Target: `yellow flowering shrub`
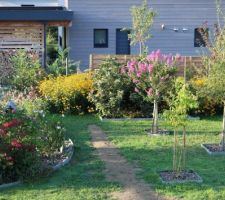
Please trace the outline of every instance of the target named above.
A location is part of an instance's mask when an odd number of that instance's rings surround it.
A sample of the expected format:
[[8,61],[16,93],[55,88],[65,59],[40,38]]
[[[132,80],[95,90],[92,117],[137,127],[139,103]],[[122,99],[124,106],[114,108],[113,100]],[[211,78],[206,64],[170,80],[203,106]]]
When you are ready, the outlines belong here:
[[204,88],[206,85],[206,79],[202,78],[198,78],[200,79],[194,79],[191,81],[193,89],[196,91],[198,98],[199,106],[197,112],[196,110],[196,114],[207,115],[212,115],[219,114],[219,112],[221,109],[222,111],[221,106],[223,106],[214,99],[210,97],[205,94],[204,93]]
[[91,73],[82,73],[80,74],[76,74],[68,76],[61,76],[54,78],[50,78],[41,82],[40,81],[39,90],[41,95],[46,98],[46,99],[49,104],[50,110],[54,112],[62,112],[60,113],[68,112],[78,114],[92,111],[92,107],[87,98],[87,97],[89,93],[92,89],[92,77]]

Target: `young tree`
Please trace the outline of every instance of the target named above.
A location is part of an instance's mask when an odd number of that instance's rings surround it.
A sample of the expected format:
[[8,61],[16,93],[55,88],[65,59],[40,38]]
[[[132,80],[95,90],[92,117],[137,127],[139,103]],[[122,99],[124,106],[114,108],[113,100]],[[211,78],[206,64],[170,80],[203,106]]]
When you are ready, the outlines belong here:
[[156,13],[153,9],[149,8],[149,6],[147,0],[143,0],[142,5],[138,7],[139,6],[133,6],[131,9],[132,23],[132,27],[130,35],[129,33],[129,38],[131,41],[131,45],[134,45],[139,44],[140,51],[140,55],[142,55],[146,49],[146,43],[152,36],[150,33],[150,28],[152,27]]
[[126,71],[128,75],[132,80],[136,87],[135,91],[140,94],[148,101],[154,103],[152,133],[155,134],[159,133],[158,126],[158,104],[162,99],[163,95],[167,90],[170,87],[171,81],[175,76],[176,72],[176,60],[174,61],[172,55],[162,55],[159,49],[158,51],[152,53],[146,57],[131,61],[127,63]]
[[[207,45],[207,47],[211,55],[207,57],[206,56],[204,60],[207,67],[207,73],[205,73],[206,79],[205,95],[213,97],[213,99],[223,103],[224,107],[223,121],[221,147],[224,152],[225,150],[225,24],[224,26],[225,20],[225,13],[222,9],[221,6],[220,1],[217,1],[217,6],[218,24],[215,25],[215,37],[213,42]],[[223,21],[223,23],[220,23],[221,18]]]
[[[190,109],[197,108],[197,99],[192,93],[190,90],[188,85],[183,81],[176,81],[175,88],[175,93],[171,94],[169,100],[168,98],[168,103],[170,107],[170,109],[164,112],[164,116],[173,127],[174,129],[174,140],[173,161],[173,170],[176,175],[179,175],[180,172],[185,170],[186,166],[186,129],[187,123],[189,120],[188,116],[188,112]],[[178,130],[181,126],[183,133],[183,141],[182,148],[179,152],[178,145],[178,139],[177,134]]]

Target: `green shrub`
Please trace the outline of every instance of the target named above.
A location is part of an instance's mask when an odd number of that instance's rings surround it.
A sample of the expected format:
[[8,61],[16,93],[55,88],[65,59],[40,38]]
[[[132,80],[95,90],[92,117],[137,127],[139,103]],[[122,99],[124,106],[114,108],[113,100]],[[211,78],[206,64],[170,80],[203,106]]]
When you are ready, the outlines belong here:
[[11,79],[10,82],[11,87],[17,90],[24,91],[28,91],[30,87],[36,87],[41,79],[43,79],[44,73],[43,69],[41,67],[39,59],[36,54],[31,54],[23,50],[19,50],[13,57],[12,55],[11,61],[14,71]]
[[[79,68],[80,62],[74,62],[70,60],[66,60],[68,59],[69,49],[60,50],[60,49],[57,51],[56,58],[52,63],[48,65],[47,69],[48,73],[49,74],[55,77],[65,75],[72,74],[76,73],[78,68]],[[66,68],[67,65],[67,70]]]
[[143,116],[150,113],[151,107],[139,95],[134,92],[134,85],[129,77],[122,72],[123,66],[114,59],[111,58],[104,61],[94,73],[93,76],[93,90],[89,96],[90,101],[95,105],[96,109],[100,116],[105,117],[118,117],[127,116],[132,117],[139,116]]
[[208,115],[212,116],[218,114],[222,114],[222,110],[223,106],[222,103],[215,99],[210,96],[207,96],[205,93],[206,80],[203,78],[196,78],[191,80],[191,84],[192,90],[196,95],[198,98],[198,102],[199,106],[198,109],[192,110],[191,114],[192,113],[194,115],[199,115],[208,116]]

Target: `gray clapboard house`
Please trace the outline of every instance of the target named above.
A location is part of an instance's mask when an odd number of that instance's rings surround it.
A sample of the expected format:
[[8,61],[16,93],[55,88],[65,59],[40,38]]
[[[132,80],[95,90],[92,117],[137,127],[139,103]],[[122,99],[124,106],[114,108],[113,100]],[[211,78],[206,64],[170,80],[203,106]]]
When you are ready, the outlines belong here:
[[[51,25],[61,26],[59,29],[59,40],[60,45],[70,47],[70,59],[81,62],[82,69],[88,68],[90,54],[138,54],[139,47],[135,46],[130,47],[128,37],[126,32],[120,32],[121,28],[130,27],[131,23],[130,9],[132,5],[140,5],[142,0],[59,0],[0,0],[0,7],[20,7],[22,4],[27,5],[28,9],[30,4],[40,8],[46,7],[45,15],[42,16],[43,18],[52,12],[51,9],[61,6],[61,12],[65,14],[60,15],[59,11],[52,15],[59,18],[40,19],[39,21],[44,21]],[[179,53],[186,56],[194,56],[199,55],[202,49],[198,46],[205,46],[198,29],[206,20],[210,31],[213,33],[214,25],[217,21],[216,10],[216,5],[214,0],[149,0],[149,5],[158,13],[154,25],[151,31],[153,37],[148,44],[149,50],[161,49],[162,53],[170,53],[174,54]],[[2,12],[0,12],[0,22],[5,20]],[[25,21],[30,18],[31,14],[27,11],[26,19],[22,19]],[[1,48],[1,34],[0,36],[0,50]],[[222,0],[223,5],[225,5],[225,0]],[[13,21],[13,17],[9,19]]]

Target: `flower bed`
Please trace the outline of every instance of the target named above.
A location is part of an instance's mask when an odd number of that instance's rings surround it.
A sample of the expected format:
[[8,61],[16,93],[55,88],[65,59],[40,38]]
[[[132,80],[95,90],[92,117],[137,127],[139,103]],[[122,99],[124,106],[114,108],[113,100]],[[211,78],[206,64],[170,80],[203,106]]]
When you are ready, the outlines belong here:
[[[20,180],[31,180],[38,177],[46,170],[46,166],[44,166],[42,158],[46,157],[50,157],[56,153],[64,143],[64,133],[65,131],[59,119],[53,117],[46,118],[42,112],[34,117],[29,117],[21,111],[19,111],[15,113],[9,112],[2,112],[0,116],[0,182],[1,187],[7,187],[3,184],[11,184],[8,186],[14,185],[13,182]],[[67,159],[67,153],[63,156]],[[62,156],[65,152],[61,152]]]

